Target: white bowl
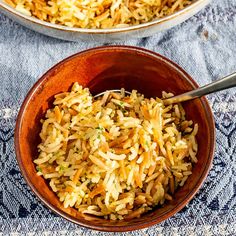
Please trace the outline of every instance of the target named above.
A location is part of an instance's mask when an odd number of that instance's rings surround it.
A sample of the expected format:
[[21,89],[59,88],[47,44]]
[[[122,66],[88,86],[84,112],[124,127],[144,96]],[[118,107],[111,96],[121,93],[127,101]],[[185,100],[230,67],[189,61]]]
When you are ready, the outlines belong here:
[[68,27],[50,23],[39,20],[33,17],[27,16],[17,11],[2,0],[0,0],[0,11],[4,14],[10,18],[23,25],[33,30],[46,35],[53,37],[71,41],[87,40],[92,41],[99,41],[106,42],[116,40],[124,40],[132,38],[140,38],[150,36],[157,32],[170,28],[176,25],[181,23],[192,16],[198,12],[208,4],[211,0],[195,0],[192,4],[181,10],[173,14],[166,17],[149,22],[138,25],[123,28],[101,29],[85,29],[72,27]]

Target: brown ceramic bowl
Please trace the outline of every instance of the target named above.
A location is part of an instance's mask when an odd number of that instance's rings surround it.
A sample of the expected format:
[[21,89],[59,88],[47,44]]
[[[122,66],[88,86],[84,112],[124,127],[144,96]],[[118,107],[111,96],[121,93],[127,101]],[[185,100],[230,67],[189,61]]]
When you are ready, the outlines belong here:
[[33,191],[38,197],[49,209],[70,221],[89,228],[104,231],[129,231],[144,228],[161,222],[172,216],[183,208],[194,196],[199,189],[207,175],[211,165],[213,157],[215,140],[215,129],[213,116],[209,104],[205,98],[197,99],[183,104],[188,118],[199,124],[199,131],[197,135],[197,140],[199,145],[198,158],[198,162],[193,169],[193,173],[182,188],[178,189],[174,196],[174,200],[167,203],[163,206],[142,216],[138,219],[127,221],[114,222],[89,216],[84,217],[73,208],[65,209],[46,181],[41,177],[36,175],[35,165],[33,161],[37,156],[37,146],[40,142],[39,133],[41,129],[40,119],[43,118],[47,109],[52,106],[54,95],[64,91],[68,91],[73,83],[77,80],[83,87],[88,87],[94,95],[107,89],[115,89],[123,87],[128,90],[135,89],[149,97],[160,96],[163,90],[179,94],[193,89],[199,87],[190,76],[182,69],[177,65],[164,57],[153,52],[139,48],[123,46],[112,46],[110,47],[100,47],[81,52],[70,57],[64,60],[52,68],[42,76],[29,92],[20,110],[17,120],[15,135],[15,147],[17,159],[22,173],[26,181]]

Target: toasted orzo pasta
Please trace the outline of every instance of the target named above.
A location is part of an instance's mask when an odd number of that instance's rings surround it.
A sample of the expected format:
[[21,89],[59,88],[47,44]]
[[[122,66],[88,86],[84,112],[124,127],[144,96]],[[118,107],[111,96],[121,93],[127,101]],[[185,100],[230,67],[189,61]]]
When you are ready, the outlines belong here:
[[12,6],[18,11],[26,15],[35,17],[41,20],[57,24],[71,27],[88,28],[105,28],[124,27],[132,25],[136,25],[166,16],[184,8],[192,3],[192,0],[82,0],[27,0],[5,0],[5,2]]
[[[192,166],[197,160],[196,156],[198,147],[196,137],[199,125],[185,119],[185,112],[181,104],[165,106],[160,98],[147,98],[133,90],[130,96],[126,96],[123,89],[118,93],[106,92],[104,96],[95,100],[87,88],[83,88],[76,82],[70,92],[61,93],[55,96],[54,107],[48,110],[42,124],[42,129],[40,135],[42,142],[38,145],[39,155],[34,161],[39,175],[48,180],[51,187],[65,207],[75,207],[80,213],[90,214],[107,219],[118,220],[135,218],[157,206],[161,205],[166,201],[171,201],[178,186],[183,186],[188,177],[192,174]],[[173,95],[163,92],[163,98]]]

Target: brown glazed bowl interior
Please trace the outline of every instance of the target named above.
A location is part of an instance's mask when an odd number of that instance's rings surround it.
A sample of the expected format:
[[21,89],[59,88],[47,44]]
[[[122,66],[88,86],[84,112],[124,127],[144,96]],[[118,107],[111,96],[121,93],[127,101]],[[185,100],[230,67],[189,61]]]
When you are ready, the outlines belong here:
[[191,90],[198,87],[191,77],[178,66],[169,60],[155,53],[139,48],[123,46],[111,46],[91,49],[74,55],[64,60],[55,66],[46,73],[41,78],[33,87],[28,94],[20,110],[17,121],[15,136],[15,146],[17,158],[21,171],[26,181],[33,191],[48,208],[65,218],[79,225],[102,231],[127,231],[134,230],[150,226],[158,223],[170,217],[183,208],[193,197],[202,184],[207,175],[212,163],[215,139],[215,131],[214,122],[211,110],[205,98],[197,99],[183,104],[187,115],[187,119],[192,119],[194,122],[199,124],[199,131],[197,135],[198,147],[198,163],[194,165],[193,173],[182,188],[178,189],[174,196],[174,200],[167,202],[164,206],[146,214],[137,219],[126,221],[115,222],[85,215],[80,214],[73,208],[69,208],[65,209],[46,181],[41,177],[36,175],[35,165],[33,161],[37,156],[37,146],[40,142],[39,133],[41,129],[40,119],[44,117],[47,109],[51,107],[55,94],[69,90],[72,84],[77,81],[84,87],[88,87],[94,95],[105,90],[123,88],[130,91],[135,89],[142,93],[147,97],[152,97],[161,96],[162,91],[172,92],[178,94]]

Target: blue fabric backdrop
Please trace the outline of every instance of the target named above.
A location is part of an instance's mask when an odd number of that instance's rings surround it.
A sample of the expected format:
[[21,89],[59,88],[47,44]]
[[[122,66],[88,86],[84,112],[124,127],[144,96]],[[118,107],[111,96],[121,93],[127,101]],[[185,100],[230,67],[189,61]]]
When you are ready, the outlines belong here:
[[[47,69],[67,56],[85,49],[101,45],[97,42],[67,42],[47,37],[29,30],[15,23],[4,16],[0,14],[0,127],[0,232],[4,235],[93,235],[114,235],[114,233],[101,233],[79,227],[60,218],[44,207],[25,184],[16,162],[13,143],[14,128],[17,112],[28,90]],[[207,179],[196,197],[180,212],[165,222],[147,229],[120,235],[232,235],[236,235],[236,89],[232,89],[208,96],[214,112],[217,133],[216,150],[213,166]],[[198,14],[180,25],[171,29],[148,38],[116,43],[139,46],[155,51],[168,57],[184,68],[201,85],[208,83],[220,77],[236,70],[236,0],[215,0],[206,8]]]

